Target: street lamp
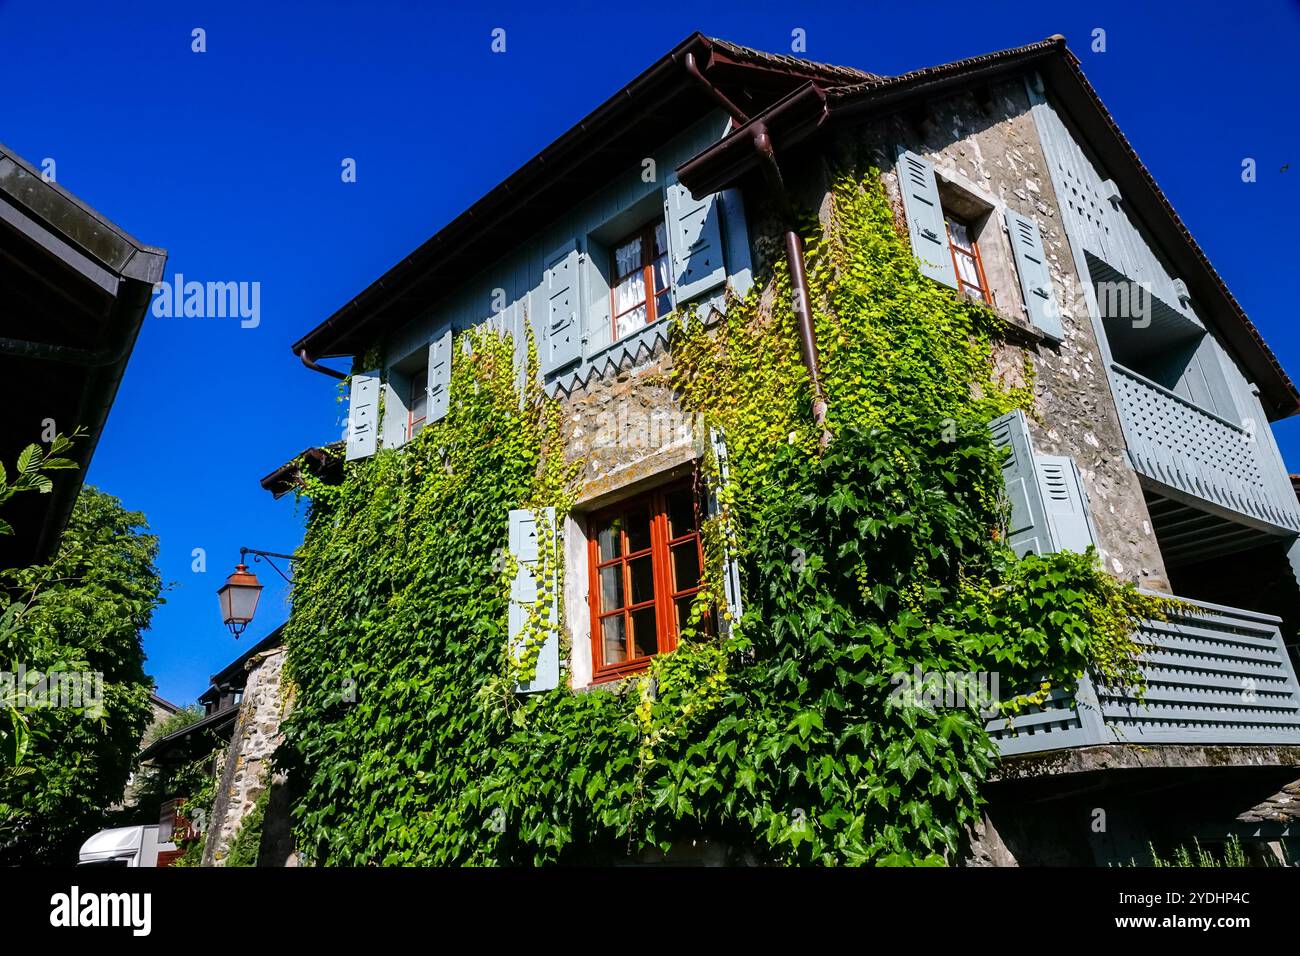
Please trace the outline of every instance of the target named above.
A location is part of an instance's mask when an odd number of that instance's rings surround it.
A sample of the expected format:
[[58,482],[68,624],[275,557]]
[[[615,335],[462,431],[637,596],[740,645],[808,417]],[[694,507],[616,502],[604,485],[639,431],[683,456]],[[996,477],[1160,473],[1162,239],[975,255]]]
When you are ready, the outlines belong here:
[[237,639],[253,619],[261,592],[263,588],[254,573],[250,572],[245,564],[240,563],[217,592],[221,607],[223,623],[227,625]]
[[293,556],[247,548],[240,548],[240,561],[217,593],[221,608],[223,622],[237,639],[253,619],[263,587],[254,573],[250,572],[244,561],[246,555],[252,554],[255,562],[263,559],[287,581],[291,583],[291,579],[272,562],[269,558],[279,558],[290,561],[296,560]]

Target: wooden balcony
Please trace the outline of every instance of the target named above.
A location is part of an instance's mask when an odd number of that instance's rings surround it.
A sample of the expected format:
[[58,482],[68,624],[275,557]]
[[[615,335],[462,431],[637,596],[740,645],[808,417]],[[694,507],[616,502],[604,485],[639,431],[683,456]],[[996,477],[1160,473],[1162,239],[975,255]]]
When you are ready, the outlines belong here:
[[1171,615],[1168,622],[1146,621],[1139,630],[1138,641],[1151,647],[1142,661],[1147,683],[1144,701],[1140,704],[1130,692],[1098,685],[1085,674],[1075,696],[1056,691],[1044,707],[1031,709],[1009,722],[1001,717],[986,725],[1004,756],[1110,744],[1300,745],[1300,687],[1279,630],[1280,619],[1271,615],[1188,600],[1189,608]]
[[1265,420],[1257,423],[1254,429],[1244,428],[1194,404],[1161,385],[1117,363],[1112,364],[1116,397],[1132,464],[1138,474],[1157,484],[1164,496],[1183,496],[1206,504],[1229,517],[1277,532],[1300,531],[1300,504],[1262,436],[1255,433],[1270,426]]

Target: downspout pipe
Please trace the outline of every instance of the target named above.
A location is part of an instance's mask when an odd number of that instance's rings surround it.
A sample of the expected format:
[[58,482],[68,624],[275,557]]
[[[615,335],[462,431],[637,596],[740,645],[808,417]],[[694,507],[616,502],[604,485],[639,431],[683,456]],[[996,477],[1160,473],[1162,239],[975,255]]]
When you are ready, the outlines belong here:
[[[770,190],[776,198],[785,230],[785,251],[791,279],[793,299],[792,304],[800,341],[801,356],[810,380],[813,393],[813,420],[821,430],[820,445],[823,450],[831,440],[826,425],[828,407],[820,379],[819,357],[810,309],[811,297],[807,279],[803,244],[796,228],[794,213],[779,167],[769,132],[762,121],[752,122],[752,144],[760,157],[765,178]],[[720,90],[706,78],[700,70],[693,53],[687,53],[684,59],[685,70],[730,116],[737,129],[751,123],[749,118]]]
[[795,227],[793,209],[788,197],[770,136],[762,121],[753,125],[753,144],[762,159],[763,168],[769,187],[777,197],[785,227],[785,246],[792,287],[793,309],[799,334],[802,358],[809,376],[813,394],[813,416],[815,424],[821,429],[820,445],[825,448],[830,438],[826,425],[828,406],[820,379],[819,356],[811,313],[811,295],[807,280],[803,242]]
[[307,368],[339,380],[346,380],[347,374],[319,365],[310,357],[306,349],[299,350],[299,357],[302,362]]

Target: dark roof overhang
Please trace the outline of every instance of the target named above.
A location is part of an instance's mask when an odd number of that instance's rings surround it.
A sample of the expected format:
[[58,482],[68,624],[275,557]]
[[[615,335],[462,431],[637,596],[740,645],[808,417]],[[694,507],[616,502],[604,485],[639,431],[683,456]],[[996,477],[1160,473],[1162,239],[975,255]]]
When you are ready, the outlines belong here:
[[81,468],[57,473],[51,494],[25,496],[11,501],[4,514],[16,533],[0,538],[0,568],[43,560],[54,551],[74,504],[150,302],[153,285],[162,278],[166,252],[143,245],[35,169],[6,146],[0,145],[0,399],[7,411],[8,425],[0,436],[0,460],[10,467],[23,447],[39,440],[48,418],[65,434],[83,426],[89,435],[68,453]]
[[792,148],[842,124],[887,115],[923,101],[1034,68],[1041,72],[1047,87],[1116,182],[1130,209],[1158,240],[1174,268],[1187,283],[1194,298],[1207,306],[1215,327],[1252,376],[1271,421],[1300,412],[1300,393],[1202,250],[1089,83],[1063,37],[1056,36],[1040,42],[888,78],[867,80],[853,85],[827,86],[817,79],[755,116],[747,123],[678,168],[679,179],[698,197],[732,185],[757,165],[759,157],[751,144],[755,127],[762,123],[777,150]]
[[342,477],[345,451],[345,442],[339,441],[329,445],[307,449],[291,460],[283,464],[261,479],[260,484],[263,489],[272,493],[277,499],[290,492],[303,487],[303,475],[307,474],[335,484]]

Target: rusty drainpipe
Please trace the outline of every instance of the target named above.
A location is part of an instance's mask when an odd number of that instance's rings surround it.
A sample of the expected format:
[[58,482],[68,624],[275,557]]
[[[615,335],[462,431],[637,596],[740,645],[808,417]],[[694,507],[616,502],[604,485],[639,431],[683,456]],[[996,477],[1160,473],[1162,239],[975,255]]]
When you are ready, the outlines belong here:
[[[802,359],[809,376],[813,394],[813,415],[815,423],[821,429],[820,448],[825,449],[831,437],[825,425],[828,407],[820,380],[818,352],[810,309],[811,298],[806,275],[803,242],[796,229],[792,206],[786,190],[769,133],[762,121],[753,123],[752,143],[763,162],[763,171],[770,190],[775,194],[783,221],[786,255],[793,291],[793,309],[799,333]],[[684,62],[686,70],[728,113],[738,129],[751,121],[739,108],[702,74],[692,53],[687,53]]]
[[347,374],[317,364],[309,355],[305,348],[298,352],[301,361],[307,368],[327,375],[339,380],[346,380]]

